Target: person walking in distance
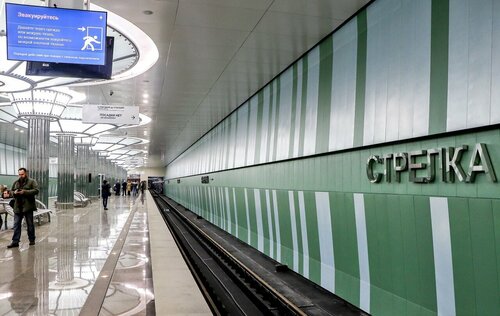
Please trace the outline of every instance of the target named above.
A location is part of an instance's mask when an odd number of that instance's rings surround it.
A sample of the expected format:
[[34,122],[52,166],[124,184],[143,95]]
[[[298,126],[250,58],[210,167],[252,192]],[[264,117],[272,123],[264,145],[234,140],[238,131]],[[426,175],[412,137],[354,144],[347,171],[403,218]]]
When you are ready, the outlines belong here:
[[107,180],[103,180],[101,190],[101,195],[102,197],[104,210],[108,210],[107,206],[108,200],[108,198],[111,194],[111,187]]
[[12,191],[14,199],[14,231],[11,244],[8,245],[7,248],[19,247],[19,245],[21,234],[21,227],[23,218],[25,218],[29,242],[29,245],[35,245],[35,230],[33,218],[33,213],[36,209],[35,195],[39,194],[39,190],[37,181],[28,177],[27,170],[24,168],[19,168],[18,171],[19,178],[12,184]]

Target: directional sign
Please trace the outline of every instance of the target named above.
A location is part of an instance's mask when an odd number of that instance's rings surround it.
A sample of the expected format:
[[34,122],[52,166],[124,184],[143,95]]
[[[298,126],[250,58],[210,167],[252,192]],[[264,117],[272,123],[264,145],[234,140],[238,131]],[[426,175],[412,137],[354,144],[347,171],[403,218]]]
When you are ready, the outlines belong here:
[[131,165],[143,165],[144,163],[144,159],[141,157],[132,157],[125,160],[126,164]]
[[83,106],[82,111],[82,123],[98,123],[119,124],[117,125],[126,124],[140,124],[139,115],[139,106],[108,105],[96,105],[88,104]]
[[67,63],[100,65],[105,65],[105,48],[107,13],[103,12],[54,8],[6,3],[7,44],[7,59],[14,60]]

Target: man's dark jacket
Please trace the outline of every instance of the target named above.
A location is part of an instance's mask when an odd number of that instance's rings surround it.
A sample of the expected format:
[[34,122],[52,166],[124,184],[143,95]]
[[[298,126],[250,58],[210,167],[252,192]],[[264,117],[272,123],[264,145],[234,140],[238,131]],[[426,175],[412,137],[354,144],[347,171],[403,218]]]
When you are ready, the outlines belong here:
[[[37,210],[35,199],[35,195],[39,194],[38,184],[35,179],[26,178],[22,186],[19,179],[14,182],[12,188],[12,192],[14,195],[15,201],[13,209],[15,213],[17,213],[29,211],[33,211]],[[24,189],[24,194],[20,195],[16,195],[14,192],[18,189]]]

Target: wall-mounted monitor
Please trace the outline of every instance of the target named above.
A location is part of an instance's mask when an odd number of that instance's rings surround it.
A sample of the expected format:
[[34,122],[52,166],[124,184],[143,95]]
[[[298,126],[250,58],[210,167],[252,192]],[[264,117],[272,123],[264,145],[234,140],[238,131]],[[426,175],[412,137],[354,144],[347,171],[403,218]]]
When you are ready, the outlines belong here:
[[106,50],[106,61],[105,65],[93,65],[77,64],[59,63],[37,62],[28,61],[26,67],[26,75],[56,77],[69,77],[84,78],[107,79],[111,79],[113,58],[114,41],[114,37],[106,37],[106,42],[105,46]]
[[7,47],[7,59],[12,60],[48,62],[96,65],[105,65],[105,45],[107,21],[107,12],[54,8],[6,3]]

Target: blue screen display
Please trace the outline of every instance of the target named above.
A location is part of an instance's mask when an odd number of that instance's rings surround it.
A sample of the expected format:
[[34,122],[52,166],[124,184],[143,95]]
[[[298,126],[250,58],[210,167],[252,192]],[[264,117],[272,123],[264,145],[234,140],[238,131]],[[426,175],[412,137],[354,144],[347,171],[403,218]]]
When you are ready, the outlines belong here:
[[105,65],[105,48],[107,17],[106,12],[54,8],[6,3],[7,45],[7,59],[12,60],[71,63],[76,64]]

